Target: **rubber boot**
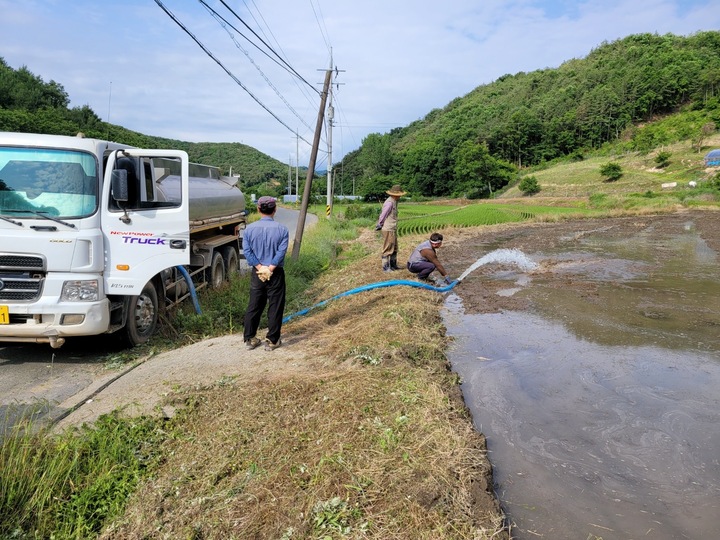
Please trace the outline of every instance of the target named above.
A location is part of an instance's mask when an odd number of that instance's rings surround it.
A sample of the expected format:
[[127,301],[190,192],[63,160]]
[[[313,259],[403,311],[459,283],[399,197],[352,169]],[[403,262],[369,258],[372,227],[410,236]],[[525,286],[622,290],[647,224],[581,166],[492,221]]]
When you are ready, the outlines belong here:
[[394,254],[390,256],[390,269],[394,271],[396,270],[400,270],[400,269],[397,264],[397,254]]
[[390,257],[382,257],[382,268],[384,272],[388,272],[391,271],[390,261]]

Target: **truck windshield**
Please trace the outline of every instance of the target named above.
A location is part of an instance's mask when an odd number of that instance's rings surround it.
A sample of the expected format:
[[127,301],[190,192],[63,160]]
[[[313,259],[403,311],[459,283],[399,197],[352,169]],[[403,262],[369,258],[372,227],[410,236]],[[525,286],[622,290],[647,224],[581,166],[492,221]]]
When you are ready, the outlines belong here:
[[18,147],[0,147],[0,216],[20,216],[24,218],[45,219],[49,216],[57,218],[77,218],[93,214],[97,207],[98,179],[96,159],[91,154],[79,151]]

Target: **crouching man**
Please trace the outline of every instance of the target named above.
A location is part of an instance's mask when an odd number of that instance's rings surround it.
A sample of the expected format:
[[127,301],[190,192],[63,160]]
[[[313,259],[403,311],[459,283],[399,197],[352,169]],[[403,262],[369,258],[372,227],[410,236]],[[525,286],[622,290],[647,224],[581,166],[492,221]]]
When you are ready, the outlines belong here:
[[407,267],[410,272],[416,274],[419,279],[429,281],[430,274],[437,269],[446,284],[450,284],[451,280],[437,256],[436,251],[442,245],[443,235],[439,233],[433,233],[430,237],[430,239],[423,242],[417,246],[411,255],[407,263]]

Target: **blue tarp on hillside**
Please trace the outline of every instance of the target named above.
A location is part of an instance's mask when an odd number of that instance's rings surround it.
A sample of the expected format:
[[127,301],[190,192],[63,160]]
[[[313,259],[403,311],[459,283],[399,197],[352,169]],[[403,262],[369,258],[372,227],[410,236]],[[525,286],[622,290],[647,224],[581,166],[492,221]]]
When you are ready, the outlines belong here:
[[705,156],[704,160],[706,166],[720,166],[720,149],[716,149],[711,151]]

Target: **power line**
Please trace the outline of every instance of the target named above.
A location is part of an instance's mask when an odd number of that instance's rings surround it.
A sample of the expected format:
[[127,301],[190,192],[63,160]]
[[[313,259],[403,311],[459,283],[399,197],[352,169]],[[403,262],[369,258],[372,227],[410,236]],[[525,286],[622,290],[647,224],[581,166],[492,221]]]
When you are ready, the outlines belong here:
[[[160,0],[155,0],[156,4],[179,26],[195,41],[208,56],[212,59],[257,103],[282,125],[287,129],[293,133],[296,133],[296,130],[292,129],[258,99],[244,84],[215,57],[193,34],[181,23],[177,17],[173,14],[164,6]],[[300,137],[306,144],[310,145],[311,143],[304,138]]]
[[202,0],[199,1],[211,12],[211,14],[216,20],[226,31],[236,45],[246,56],[260,74],[280,99],[284,102],[287,107],[300,121],[304,125],[309,129],[313,129],[305,121],[295,110],[255,62],[249,54],[234,37],[226,27],[227,21],[211,8]]
[[[268,33],[277,47],[280,51],[285,61],[289,63],[287,59],[288,57],[266,20],[256,3],[252,0],[249,1],[252,5],[252,9],[246,0],[242,0],[246,8],[248,13],[257,26],[259,30],[268,41]],[[315,107],[315,102],[311,95],[307,92],[308,87],[316,93],[320,93],[304,79],[301,79],[306,85],[299,84],[298,78],[291,78],[292,81],[311,106]],[[258,12],[256,17],[253,11]],[[258,20],[258,16],[262,23]]]
[[[320,93],[308,82],[281,56],[267,43],[232,9],[227,4],[224,0],[220,2],[251,32],[259,39],[262,44],[266,47],[297,77],[301,80],[309,87],[313,89],[316,93]],[[203,0],[199,0],[205,5],[207,5]],[[236,28],[235,30],[240,33]]]
[[[327,30],[324,24],[324,19],[320,10],[320,7],[318,3],[318,10],[316,11],[313,1],[314,0],[310,0],[311,7],[317,23],[321,34],[329,51],[331,48],[327,34]],[[320,11],[320,17],[319,19],[317,11]]]

